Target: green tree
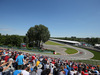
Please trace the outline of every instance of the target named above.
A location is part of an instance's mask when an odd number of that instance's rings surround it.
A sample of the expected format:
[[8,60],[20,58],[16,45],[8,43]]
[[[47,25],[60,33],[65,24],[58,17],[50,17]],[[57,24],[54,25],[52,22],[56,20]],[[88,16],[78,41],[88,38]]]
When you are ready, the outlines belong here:
[[28,42],[29,40],[27,36],[26,35],[23,39],[24,43],[26,43],[27,46],[28,44]]
[[10,35],[7,34],[5,40],[5,44],[3,45],[7,45],[11,44],[12,40]]
[[2,46],[4,44],[5,44],[6,41],[4,40],[6,39],[5,35],[2,35],[0,39],[1,41]]
[[30,28],[27,33],[26,35],[28,38],[29,43],[32,43],[32,45],[35,41],[36,46],[40,47],[40,43],[42,42],[43,43],[47,41],[50,37],[50,35],[49,31],[47,27],[41,24],[39,25],[35,25],[35,26]]
[[0,32],[0,43],[1,45],[2,36]]
[[14,46],[18,46],[19,47],[20,46],[22,42],[22,38],[20,36],[16,35],[11,35],[10,38],[11,40],[9,44],[13,45]]

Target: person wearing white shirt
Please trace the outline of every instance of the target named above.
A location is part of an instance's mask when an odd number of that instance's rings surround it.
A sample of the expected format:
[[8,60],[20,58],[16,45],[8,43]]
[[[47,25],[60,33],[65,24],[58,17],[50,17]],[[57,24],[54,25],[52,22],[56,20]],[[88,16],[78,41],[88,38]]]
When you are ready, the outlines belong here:
[[29,75],[30,69],[30,67],[25,67],[27,68],[23,68],[25,69],[21,71],[21,74],[24,75]]
[[22,70],[21,74],[25,75],[29,75],[29,72],[25,70]]

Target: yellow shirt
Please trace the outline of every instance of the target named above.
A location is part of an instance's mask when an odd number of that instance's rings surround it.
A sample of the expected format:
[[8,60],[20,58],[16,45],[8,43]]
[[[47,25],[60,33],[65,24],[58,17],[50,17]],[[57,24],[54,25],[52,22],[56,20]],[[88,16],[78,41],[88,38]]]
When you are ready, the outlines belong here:
[[40,61],[37,61],[36,64],[36,68],[40,63]]

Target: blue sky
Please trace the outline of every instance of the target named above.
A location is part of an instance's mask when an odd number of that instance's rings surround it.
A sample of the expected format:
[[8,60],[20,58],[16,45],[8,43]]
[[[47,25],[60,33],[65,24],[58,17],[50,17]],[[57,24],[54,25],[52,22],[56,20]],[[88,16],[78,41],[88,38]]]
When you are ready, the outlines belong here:
[[3,34],[7,34],[11,35],[14,34],[21,35],[25,35],[30,27],[32,27],[37,24],[37,25],[41,24],[45,25],[49,30],[52,38],[53,37],[69,37],[73,36],[80,37],[100,37],[100,0],[0,0],[0,33]]

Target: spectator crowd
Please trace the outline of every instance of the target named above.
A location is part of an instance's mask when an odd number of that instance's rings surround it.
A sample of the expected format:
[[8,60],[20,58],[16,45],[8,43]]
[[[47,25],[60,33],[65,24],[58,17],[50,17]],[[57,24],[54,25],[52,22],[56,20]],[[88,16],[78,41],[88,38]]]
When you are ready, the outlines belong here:
[[99,65],[95,65],[82,63],[78,63],[74,61],[62,60],[59,58],[54,58],[46,56],[41,55],[31,54],[25,52],[21,52],[7,49],[2,49],[1,47],[0,52],[0,75],[100,75],[100,67]]

